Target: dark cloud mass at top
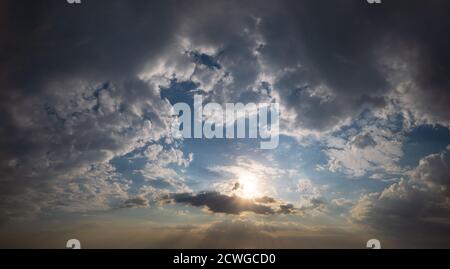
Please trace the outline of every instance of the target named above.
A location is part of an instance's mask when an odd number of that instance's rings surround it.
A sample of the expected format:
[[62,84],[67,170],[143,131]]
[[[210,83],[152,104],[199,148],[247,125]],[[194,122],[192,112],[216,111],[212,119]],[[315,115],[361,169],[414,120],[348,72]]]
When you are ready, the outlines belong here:
[[[215,191],[203,192],[190,186],[184,171],[196,157],[183,152],[183,143],[171,135],[171,103],[190,100],[193,92],[202,92],[207,100],[219,102],[279,102],[282,109],[281,132],[300,141],[305,135],[314,134],[321,144],[336,138],[325,147],[343,155],[327,154],[330,172],[355,169],[357,176],[369,175],[360,168],[377,166],[370,175],[374,178],[387,171],[397,180],[380,192],[367,190],[350,212],[351,222],[389,232],[426,233],[435,228],[445,235],[449,234],[449,165],[448,150],[416,157],[422,162],[400,168],[396,166],[403,154],[401,140],[412,128],[426,124],[450,128],[450,15],[450,2],[442,0],[416,1],[384,1],[379,5],[370,5],[364,0],[289,0],[209,1],[85,0],[79,5],[68,5],[65,0],[6,1],[0,2],[0,224],[37,218],[45,213],[79,213],[150,207],[164,197],[179,205],[208,208],[210,212],[238,215],[249,212],[259,215],[302,215],[303,211],[325,208],[326,200],[314,196],[302,205],[278,202],[285,200],[267,195],[256,199],[247,199]],[[356,123],[363,126],[360,132],[347,127],[348,145],[341,141],[344,136],[335,132]],[[133,160],[145,158],[142,167],[126,167],[122,158]],[[387,124],[382,126],[361,120],[363,114]],[[349,160],[344,155],[346,147],[358,156]],[[232,191],[239,191],[243,184],[233,181]],[[382,165],[386,155],[393,161],[387,165]],[[401,130],[395,134],[393,124]]]

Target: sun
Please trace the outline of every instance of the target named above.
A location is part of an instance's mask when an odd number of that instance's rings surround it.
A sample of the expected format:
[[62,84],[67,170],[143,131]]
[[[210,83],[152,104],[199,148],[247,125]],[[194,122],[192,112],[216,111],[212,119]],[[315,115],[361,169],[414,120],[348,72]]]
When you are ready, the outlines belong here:
[[244,172],[239,176],[239,183],[241,187],[241,194],[243,197],[248,199],[257,197],[260,193],[256,176],[250,173]]

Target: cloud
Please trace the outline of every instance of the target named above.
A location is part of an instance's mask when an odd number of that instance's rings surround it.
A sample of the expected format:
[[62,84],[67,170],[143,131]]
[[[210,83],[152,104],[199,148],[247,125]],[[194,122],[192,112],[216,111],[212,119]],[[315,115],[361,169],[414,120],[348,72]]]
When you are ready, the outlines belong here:
[[276,200],[274,198],[267,196],[263,196],[265,197],[257,198],[256,197],[255,201],[262,204],[271,204],[276,203]]
[[[10,38],[2,40],[1,46],[3,51],[7,52],[10,56],[2,64],[2,69],[6,66],[16,66],[9,69],[6,82],[12,87],[30,94],[35,94],[44,88],[47,83],[65,78],[80,78],[100,82],[109,81],[113,79],[117,81],[126,80],[135,76],[145,64],[149,60],[164,51],[165,46],[173,38],[172,34],[179,22],[176,9],[181,8],[180,3],[171,3],[167,1],[163,3],[151,3],[140,0],[130,4],[115,0],[104,2],[86,2],[80,10],[68,9],[65,2],[46,1],[39,3],[8,3],[8,9],[21,23],[16,25],[11,19],[7,20]],[[30,11],[26,16],[24,10]],[[59,19],[64,16],[64,20]]]
[[[299,204],[299,208],[301,211],[308,212],[316,213],[322,211],[326,208],[326,203],[323,198],[322,194],[326,186],[319,187],[314,184],[310,179],[302,179],[298,180],[296,192],[300,194]],[[283,209],[289,211],[293,209],[297,210],[288,206]]]
[[[212,212],[239,215],[249,212],[259,215],[292,214],[299,215],[326,207],[323,191],[309,180],[298,181],[299,172],[234,156],[235,166],[208,160],[207,170],[221,177],[217,181],[192,180],[182,172],[193,162],[193,155],[183,153],[182,142],[174,140],[170,133],[171,109],[169,103],[183,98],[183,86],[190,85],[190,92],[204,92],[205,100],[220,102],[281,102],[282,133],[298,138],[311,133],[318,137],[328,161],[319,168],[356,177],[383,178],[385,174],[402,175],[406,170],[398,164],[405,157],[402,146],[408,127],[428,123],[449,126],[449,59],[447,31],[450,27],[447,11],[450,5],[441,1],[409,1],[408,6],[392,1],[374,9],[359,1],[333,1],[325,8],[317,1],[217,1],[213,4],[206,1],[88,1],[76,9],[68,8],[64,1],[43,0],[30,3],[11,1],[0,4],[0,49],[5,56],[0,63],[0,181],[0,219],[25,219],[43,212],[45,217],[54,212],[86,212],[119,208],[144,207],[165,197],[175,203],[205,208]],[[380,193],[368,194],[352,210],[353,219],[370,226],[400,231],[402,227],[414,227],[403,231],[430,229],[447,233],[448,212],[448,156],[440,154],[424,158],[414,172]],[[252,183],[260,193],[260,198],[249,199],[243,194]],[[297,200],[280,201],[293,186]],[[345,207],[351,204],[345,200],[334,200],[335,205]],[[379,122],[360,118],[367,113]],[[207,192],[196,192],[206,186],[214,190]]]
[[[11,14],[16,14],[22,23],[12,25],[9,19],[5,21],[11,38],[1,40],[0,47],[10,55],[0,66],[9,72],[0,79],[0,136],[0,173],[2,177],[0,199],[10,206],[14,202],[24,206],[11,206],[0,213],[0,219],[6,219],[10,216],[28,216],[30,212],[38,213],[45,209],[50,210],[105,210],[116,207],[118,199],[112,190],[120,187],[121,199],[127,199],[127,191],[133,183],[124,178],[110,165],[111,161],[141,148],[163,141],[169,149],[172,141],[170,130],[172,120],[170,104],[161,98],[157,80],[152,81],[136,78],[148,63],[164,54],[167,45],[174,37],[172,29],[178,22],[174,3],[149,3],[145,1],[138,1],[130,5],[119,1],[85,3],[80,12],[67,8],[65,2],[46,1],[27,4],[12,2],[6,5]],[[159,154],[159,148],[147,148],[148,159],[159,155],[159,177],[172,173],[168,180],[179,185],[175,172],[165,166],[170,164],[185,166],[187,161],[176,151],[168,151],[177,155],[172,163],[168,153]],[[108,13],[99,23],[85,23],[95,21],[106,9]],[[22,18],[23,10],[29,10],[31,15]],[[95,180],[91,180],[91,171],[97,169]],[[58,20],[59,15],[65,17],[64,21]],[[158,177],[157,170],[151,176]]]
[[126,200],[120,207],[123,208],[139,208],[144,207],[142,208],[149,207],[149,201],[143,197],[137,197]]
[[223,213],[227,214],[238,215],[244,212],[251,212],[264,215],[275,214],[274,210],[270,207],[260,204],[258,204],[251,200],[242,198],[235,196],[229,196],[221,194],[217,192],[203,192],[205,193],[191,194],[187,193],[183,194],[176,194],[171,197],[174,202],[187,204],[198,207],[205,207],[212,212],[217,213]]
[[352,144],[356,146],[358,148],[363,149],[369,147],[374,147],[378,144],[376,142],[373,138],[369,133],[364,134],[358,135],[353,138]]
[[[0,142],[1,154],[0,170],[3,180],[0,184],[4,186],[0,194],[5,201],[22,197],[37,207],[66,209],[60,204],[76,203],[81,211],[91,208],[98,209],[94,203],[83,203],[84,199],[78,196],[77,192],[87,192],[92,188],[100,188],[101,181],[105,190],[96,190],[97,195],[108,194],[108,190],[122,184],[127,185],[126,180],[113,175],[117,172],[109,166],[109,161],[144,147],[149,143],[156,143],[162,139],[171,143],[170,125],[171,121],[169,104],[160,98],[157,89],[150,83],[138,80],[121,83],[108,83],[92,87],[87,83],[64,84],[68,92],[59,92],[59,83],[49,88],[44,98],[25,98],[2,107],[8,111],[1,116],[6,119],[2,123],[10,128],[2,128],[0,132],[4,139]],[[116,199],[112,196],[99,198],[104,203],[103,210],[112,205],[108,201]],[[96,176],[97,181],[89,181],[91,170],[99,169]],[[182,156],[174,150],[178,159],[173,162],[185,166]],[[164,154],[160,154],[162,167],[169,162]],[[80,201],[68,198],[72,196],[79,197]],[[21,207],[13,207],[8,210],[19,210]],[[82,188],[68,188],[72,186],[85,186]],[[25,195],[29,191],[35,195]],[[152,156],[149,149],[146,155]],[[81,209],[82,204],[87,209]]]
[[184,183],[185,177],[177,168],[184,168],[188,167],[194,158],[192,153],[187,156],[178,148],[172,148],[164,149],[162,145],[158,144],[152,144],[143,151],[144,152],[133,157],[135,158],[141,156],[145,157],[146,163],[142,168],[135,171],[135,173],[142,175],[143,179],[151,184],[164,185],[164,189],[168,189],[172,188],[172,190],[177,192],[188,191],[191,189]]
[[338,136],[329,136],[327,140],[327,148],[324,152],[328,158],[328,163],[324,166],[318,166],[318,170],[326,169],[335,172],[342,172],[351,177],[360,177],[370,173],[382,173],[399,174],[403,172],[403,168],[398,163],[403,156],[402,144],[404,135],[396,130],[391,130],[386,122],[380,123],[376,121],[367,126],[365,121],[362,126],[350,129],[344,132],[340,132]]
[[[87,189],[96,187],[95,183],[85,179],[90,169],[106,169],[112,160],[146,147],[148,143],[154,144],[163,141],[168,148],[173,141],[170,134],[171,113],[169,103],[161,98],[160,88],[173,75],[200,82],[206,91],[209,86],[217,88],[227,73],[218,60],[221,44],[213,42],[192,42],[199,40],[193,35],[199,32],[204,24],[192,20],[193,31],[183,28],[189,18],[203,6],[200,2],[181,4],[173,2],[153,3],[138,1],[131,4],[118,1],[86,3],[81,10],[67,9],[66,4],[47,1],[39,4],[10,3],[6,6],[22,23],[13,25],[11,20],[6,20],[9,37],[1,40],[0,46],[9,56],[0,66],[7,71],[0,82],[0,103],[1,121],[0,164],[3,187],[0,196],[3,201],[25,200],[35,209],[54,208],[64,209],[66,204],[77,202],[60,194],[68,191],[74,197],[86,190],[74,188],[62,190],[58,184],[82,184]],[[192,160],[192,156],[185,158],[179,150],[163,150],[157,146],[147,148],[146,156],[150,160],[140,172],[149,181],[161,180],[180,190],[188,191],[181,176],[171,166],[186,166]],[[117,176],[97,179],[104,184],[105,195],[100,198],[106,210],[116,197],[107,197],[108,189],[122,184],[129,188],[127,180]],[[234,70],[233,84],[240,85],[251,83],[250,73]],[[240,47],[237,43],[227,47],[227,54],[240,57]],[[222,61],[230,68],[237,69],[243,65],[231,59]],[[79,203],[80,207],[73,205],[69,207],[84,210],[89,209],[89,203]],[[8,216],[15,209],[11,207],[1,212]],[[23,10],[29,10],[29,16],[23,17]],[[252,57],[248,50],[246,56],[243,61]],[[214,16],[205,16],[206,20],[213,20]],[[36,195],[26,195],[29,189]],[[100,23],[91,23],[101,17]],[[232,28],[241,25],[236,21]],[[242,45],[249,40],[242,38]],[[106,9],[108,16],[102,16]],[[227,35],[235,30],[230,28]],[[60,21],[62,15],[66,20]],[[112,170],[107,173],[118,173]]]
[[351,200],[344,198],[336,198],[338,199],[334,199],[330,202],[333,202],[331,203],[339,207],[343,207],[355,205],[353,204],[355,203]]
[[[360,223],[381,231],[393,237],[403,237],[404,239],[411,236],[420,240],[438,240],[440,238],[447,241],[439,244],[449,244],[447,239],[450,234],[450,223],[448,219],[450,212],[450,152],[447,150],[439,154],[432,154],[422,159],[417,167],[411,171],[410,175],[399,182],[393,184],[385,189],[380,193],[373,193],[363,196],[351,211],[352,218],[355,222]],[[414,246],[420,246],[416,241]]]
[[[446,104],[450,101],[450,95],[447,90],[450,84],[450,80],[446,74],[450,57],[443,52],[442,44],[439,40],[441,35],[430,35],[423,32],[419,32],[413,37],[409,36],[407,39],[393,41],[389,38],[389,45],[381,46],[378,53],[380,55],[379,66],[393,90],[388,94],[389,98],[395,100],[395,105],[390,108],[391,111],[401,112],[408,122],[407,123],[412,127],[423,124],[440,124],[449,128],[450,122],[450,114]],[[433,13],[434,20],[426,25],[435,27],[435,23],[443,29],[450,26],[450,21],[436,14],[441,12],[437,10],[436,2],[425,7],[424,13],[420,16],[429,16]],[[429,9],[432,5],[435,9]]]
[[[429,29],[445,30],[449,23],[445,15],[437,16],[449,4],[423,3],[414,0],[407,12],[400,3],[388,3],[375,12],[357,2],[331,3],[326,11],[321,5],[312,1],[285,1],[274,3],[270,1],[249,2],[244,5],[222,0],[210,6],[201,1],[192,1],[181,4],[170,1],[162,3],[148,3],[144,0],[128,5],[115,0],[107,4],[108,14],[100,23],[84,27],[104,12],[105,4],[87,3],[81,12],[74,12],[57,4],[46,3],[45,8],[36,4],[25,6],[35,13],[43,15],[17,19],[29,23],[17,25],[12,38],[5,39],[4,48],[19,47],[11,53],[11,60],[4,63],[8,66],[20,66],[9,71],[7,87],[36,92],[49,82],[66,78],[81,78],[99,82],[128,79],[142,73],[147,69],[161,69],[167,77],[174,76],[179,79],[196,81],[216,102],[237,101],[248,95],[254,100],[265,99],[256,90],[262,82],[268,83],[275,93],[266,96],[269,100],[275,97],[282,103],[287,113],[293,113],[290,127],[315,131],[329,131],[348,122],[365,109],[376,110],[386,107],[386,97],[401,98],[391,94],[392,85],[397,85],[379,62],[380,58],[390,58],[389,44],[398,44],[398,51],[409,51],[405,44],[412,44],[422,57],[417,59],[407,53],[404,57],[408,67],[414,62],[419,75],[418,82],[419,104],[425,103],[416,109],[409,103],[404,103],[403,107],[410,107],[418,113],[436,115],[434,122],[445,122],[447,114],[445,89],[447,84],[444,74],[446,60],[440,35],[421,30],[420,23],[413,19],[419,14],[433,18],[426,21]],[[403,21],[411,21],[417,34],[412,35]],[[8,7],[13,11],[25,8],[19,2]],[[65,18],[64,22],[57,21],[53,15],[62,13]],[[45,63],[46,69],[35,68]],[[434,101],[440,105],[426,106]],[[399,71],[396,64],[390,70]],[[120,37],[125,43],[117,42]],[[35,50],[27,50],[27,45]]]
[[[322,131],[329,131],[346,123],[347,119],[352,119],[365,109],[374,112],[387,106],[389,97],[397,101],[407,98],[401,105],[403,111],[411,111],[419,117],[425,117],[432,123],[448,123],[449,114],[445,104],[448,103],[448,76],[444,75],[448,67],[449,60],[441,39],[450,22],[441,9],[448,7],[448,3],[412,1],[407,11],[401,3],[389,3],[376,12],[367,8],[361,8],[362,4],[356,1],[343,4],[339,2],[330,3],[326,11],[319,2],[309,1],[297,2],[286,1],[273,11],[279,15],[271,20],[262,20],[259,28],[266,44],[261,52],[266,62],[277,75],[275,86],[282,102],[294,111],[298,128]],[[432,33],[420,27],[424,22],[416,21],[417,16],[429,18],[425,24],[438,31]],[[391,63],[389,68],[380,64],[380,59],[385,59]],[[395,96],[390,93],[401,87],[406,90]],[[405,68],[415,72],[407,74],[401,70]],[[411,24],[401,23],[409,20]],[[399,113],[398,109],[390,112]]]
[[109,164],[96,164],[83,173],[75,177],[68,176],[64,178],[60,176],[47,179],[38,177],[43,175],[38,175],[28,182],[18,181],[11,182],[5,181],[0,182],[1,187],[3,188],[0,196],[0,221],[4,222],[9,221],[21,221],[34,219],[44,212],[48,214],[51,212],[70,212],[83,213],[91,211],[102,211],[117,207],[122,201],[128,199],[128,192],[131,182],[117,176],[114,168]]
[[206,207],[210,212],[217,213],[223,213],[231,215],[239,215],[245,212],[250,212],[261,215],[288,214],[296,214],[302,212],[292,204],[284,204],[277,201],[271,197],[264,197],[252,199],[239,197],[235,195],[230,196],[216,192],[201,192],[199,193],[187,193],[173,194],[166,198],[176,203],[186,204],[197,207]]

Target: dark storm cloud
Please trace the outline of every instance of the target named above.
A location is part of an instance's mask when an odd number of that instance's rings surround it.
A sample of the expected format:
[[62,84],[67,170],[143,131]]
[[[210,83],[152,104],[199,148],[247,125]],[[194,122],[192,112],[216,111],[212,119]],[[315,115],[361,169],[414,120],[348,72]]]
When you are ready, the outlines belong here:
[[[216,1],[212,4],[206,1],[131,1],[90,1],[76,7],[67,5],[65,1],[42,1],[29,2],[17,1],[5,4],[9,14],[0,48],[7,55],[1,66],[4,71],[1,88],[8,88],[2,99],[11,101],[11,90],[34,92],[55,78],[83,78],[102,82],[135,76],[149,60],[164,51],[177,35],[187,36],[194,45],[211,45],[221,49],[220,63],[206,54],[198,52],[193,55],[196,61],[216,68],[226,66],[232,74],[234,81],[233,89],[226,89],[237,97],[253,83],[262,69],[254,52],[260,53],[267,68],[276,73],[282,72],[275,85],[283,102],[296,111],[299,126],[315,130],[327,130],[366,107],[380,108],[386,104],[379,99],[388,92],[391,86],[379,66],[379,58],[383,56],[385,47],[394,46],[399,51],[417,47],[421,56],[415,64],[418,68],[415,79],[420,89],[414,93],[422,98],[414,99],[420,112],[434,115],[442,122],[448,121],[450,116],[445,106],[448,102],[449,72],[448,33],[450,21],[445,12],[450,6],[446,1],[408,1],[407,5],[399,1],[391,1],[375,7],[363,1],[332,1],[325,5],[319,1],[250,1],[243,3],[235,1]],[[227,90],[219,88],[216,93],[218,99]]]
[[9,90],[25,90],[29,93],[37,91],[48,82],[55,79],[68,78],[76,78],[91,79],[97,81],[105,81],[134,77],[146,61],[161,52],[171,39],[177,20],[175,9],[184,5],[180,2],[175,4],[171,1],[144,1],[140,0],[128,2],[118,0],[108,1],[86,1],[80,5],[69,5],[64,1],[39,0],[30,2],[22,1],[9,1],[8,6],[8,18],[0,47],[6,58],[2,63],[1,68],[7,72],[5,76]]
[[222,194],[218,192],[202,192],[197,194],[191,193],[173,194],[168,198],[176,203],[186,204],[197,207],[205,207],[210,211],[216,213],[222,213],[234,215],[238,215],[245,212],[251,212],[262,215],[285,214],[294,214],[299,211],[292,204],[283,204],[273,207],[268,205],[276,203],[276,199],[269,197],[265,197],[254,199],[248,199],[233,195],[233,196]]
[[[377,108],[385,105],[382,96],[388,94],[392,87],[383,69],[379,65],[380,58],[385,57],[385,48],[397,47],[397,52],[408,50],[412,47],[418,47],[421,57],[418,62],[408,63],[418,66],[417,79],[421,83],[418,92],[423,98],[411,97],[420,104],[424,102],[429,105],[419,105],[420,113],[430,113],[448,122],[450,114],[446,105],[449,100],[449,54],[447,48],[450,41],[448,33],[450,21],[446,11],[450,8],[448,1],[390,1],[376,7],[369,5],[364,1],[330,1],[325,4],[320,1],[286,1],[275,10],[276,15],[269,20],[262,20],[260,29],[267,42],[260,52],[267,58],[267,62],[276,70],[291,68],[275,85],[284,101],[297,112],[297,119],[300,126],[310,129],[327,130],[348,117],[352,117],[364,108]],[[408,109],[416,110],[414,102]]]

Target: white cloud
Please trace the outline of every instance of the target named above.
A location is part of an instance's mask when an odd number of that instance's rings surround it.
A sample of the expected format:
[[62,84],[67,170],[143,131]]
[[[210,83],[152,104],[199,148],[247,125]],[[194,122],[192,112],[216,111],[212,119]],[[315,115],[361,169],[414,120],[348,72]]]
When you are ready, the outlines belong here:
[[351,206],[355,204],[354,203],[352,200],[344,198],[336,198],[338,199],[334,199],[330,202],[333,202],[331,203],[339,207]]
[[368,173],[389,173],[394,174],[402,172],[404,170],[398,165],[398,161],[403,157],[402,142],[402,135],[393,132],[388,129],[378,126],[364,126],[361,131],[350,133],[349,137],[329,137],[327,140],[327,147],[329,148],[324,151],[330,161],[323,167],[318,167],[327,169],[333,172],[342,172],[352,177],[358,177],[366,175]]

